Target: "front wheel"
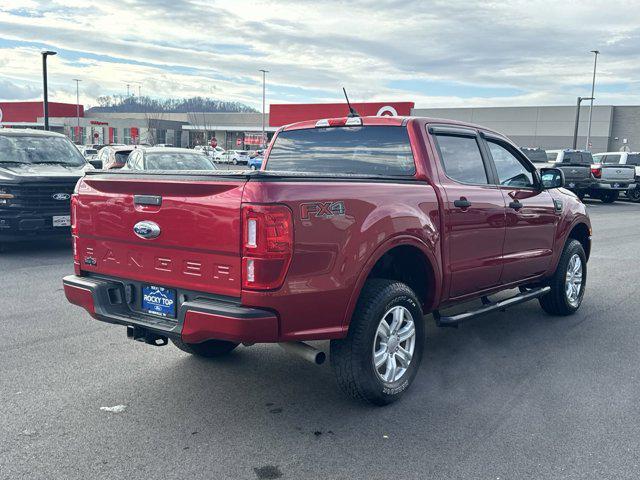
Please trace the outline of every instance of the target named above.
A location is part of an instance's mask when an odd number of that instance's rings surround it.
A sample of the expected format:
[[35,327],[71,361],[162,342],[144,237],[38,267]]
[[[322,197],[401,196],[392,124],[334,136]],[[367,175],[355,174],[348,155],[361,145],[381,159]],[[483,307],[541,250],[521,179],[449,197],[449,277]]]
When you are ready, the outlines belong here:
[[628,190],[626,194],[627,198],[632,201],[638,203],[640,203],[640,187],[636,187],[636,188]]
[[233,166],[234,165],[237,165],[238,163],[237,159],[234,158],[232,161]]
[[251,165],[250,168],[252,170],[256,170],[256,166],[255,165]]
[[608,204],[613,203],[617,200],[619,196],[619,192],[617,191],[607,191],[601,193],[600,196],[601,201]]
[[565,316],[575,313],[581,305],[584,295],[587,277],[587,265],[586,256],[581,243],[574,239],[569,239],[560,258],[557,268],[549,284],[551,291],[546,295],[539,299],[541,307],[548,313],[552,315]]
[[406,284],[392,280],[372,279],[365,284],[352,319],[347,338],[332,341],[330,346],[332,367],[338,384],[345,393],[357,399],[377,405],[386,405],[398,400],[414,380],[421,362],[424,348],[424,326],[422,310],[415,294]]
[[186,343],[177,339],[171,339],[172,343],[179,349],[193,355],[208,358],[212,358],[224,356],[234,350],[239,345],[237,343],[219,340],[209,340],[201,343],[193,344]]

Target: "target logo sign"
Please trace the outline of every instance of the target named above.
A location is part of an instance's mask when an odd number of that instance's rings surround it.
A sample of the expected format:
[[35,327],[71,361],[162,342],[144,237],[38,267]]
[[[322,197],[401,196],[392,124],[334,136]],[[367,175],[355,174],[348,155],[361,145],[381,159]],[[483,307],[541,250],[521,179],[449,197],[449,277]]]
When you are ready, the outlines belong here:
[[393,107],[388,105],[380,108],[377,113],[376,116],[398,116],[397,110]]

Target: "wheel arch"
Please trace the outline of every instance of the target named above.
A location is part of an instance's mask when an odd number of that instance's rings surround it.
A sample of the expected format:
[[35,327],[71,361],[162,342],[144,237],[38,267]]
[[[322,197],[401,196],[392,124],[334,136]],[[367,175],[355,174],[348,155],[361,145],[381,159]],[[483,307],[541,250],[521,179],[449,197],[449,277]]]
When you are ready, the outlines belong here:
[[[379,246],[367,260],[358,277],[347,308],[343,322],[344,331],[348,329],[352,315],[365,283],[370,278],[386,278],[402,281],[407,284],[413,289],[421,303],[423,311],[427,312],[431,310],[441,295],[441,274],[439,265],[434,254],[425,243],[414,237],[408,236],[398,236],[390,239]],[[399,266],[408,266],[408,273],[403,277],[403,271],[398,272]]]
[[585,252],[586,259],[588,260],[590,256],[591,248],[591,236],[590,229],[585,222],[578,222],[570,230],[565,243],[570,239],[574,239],[580,242]]

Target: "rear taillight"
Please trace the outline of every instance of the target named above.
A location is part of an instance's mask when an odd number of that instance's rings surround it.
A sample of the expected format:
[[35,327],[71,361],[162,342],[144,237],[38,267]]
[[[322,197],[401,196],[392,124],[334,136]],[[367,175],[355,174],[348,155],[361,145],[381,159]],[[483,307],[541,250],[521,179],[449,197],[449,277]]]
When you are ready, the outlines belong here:
[[591,166],[591,173],[594,178],[601,178],[602,172],[602,168],[599,166]]
[[71,207],[70,216],[71,228],[72,240],[73,256],[75,273],[80,275],[80,262],[78,249],[77,244],[77,194],[73,194],[71,198]]
[[242,209],[242,283],[244,289],[261,290],[273,290],[282,286],[293,254],[293,225],[291,209],[284,205],[269,205],[243,204]]

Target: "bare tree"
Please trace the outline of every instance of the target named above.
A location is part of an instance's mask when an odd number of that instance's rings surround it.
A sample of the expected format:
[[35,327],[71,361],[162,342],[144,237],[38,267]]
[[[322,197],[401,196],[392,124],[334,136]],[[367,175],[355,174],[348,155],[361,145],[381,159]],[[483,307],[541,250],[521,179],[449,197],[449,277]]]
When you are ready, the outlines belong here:
[[157,132],[161,125],[161,122],[164,118],[165,113],[161,111],[159,112],[145,112],[145,122],[147,130],[146,143],[149,143],[150,145],[154,145],[158,143]]

